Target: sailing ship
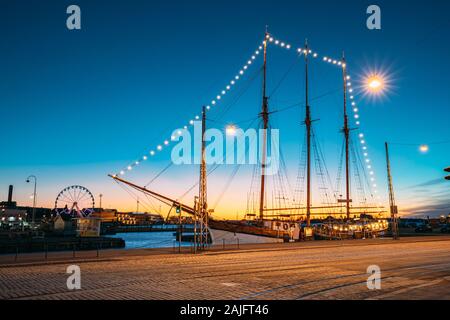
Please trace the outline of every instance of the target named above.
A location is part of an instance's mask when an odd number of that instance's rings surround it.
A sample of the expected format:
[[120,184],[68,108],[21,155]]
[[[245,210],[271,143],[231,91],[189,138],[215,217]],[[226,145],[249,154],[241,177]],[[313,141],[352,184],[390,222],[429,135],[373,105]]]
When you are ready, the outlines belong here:
[[[264,134],[262,144],[262,157],[259,165],[259,207],[257,212],[247,212],[246,219],[238,221],[216,219],[211,216],[212,211],[208,209],[207,192],[207,170],[205,150],[205,139],[201,140],[201,159],[199,177],[199,189],[193,206],[135,184],[116,175],[110,175],[116,182],[126,185],[154,198],[172,208],[177,208],[177,212],[188,214],[194,217],[194,229],[196,246],[204,247],[210,244],[220,244],[236,242],[245,243],[265,243],[314,239],[359,239],[384,236],[388,228],[387,220],[373,217],[370,213],[379,214],[383,213],[382,208],[365,206],[359,207],[352,206],[352,202],[350,187],[350,129],[347,112],[347,80],[345,56],[342,57],[343,103],[343,126],[342,131],[344,138],[345,162],[345,195],[338,199],[336,204],[316,207],[312,206],[312,183],[313,123],[309,95],[309,57],[312,52],[309,48],[307,40],[301,53],[304,57],[305,67],[305,117],[303,123],[306,129],[306,199],[304,208],[299,203],[283,208],[267,208],[266,189],[267,134],[269,127],[269,98],[267,94],[267,45],[270,34],[266,31],[263,43],[263,59],[262,75],[263,79],[262,96],[262,108],[259,114]],[[202,119],[202,138],[206,129],[206,110],[203,106]],[[313,219],[313,217],[323,217],[327,219]],[[340,219],[335,217],[341,215]]]

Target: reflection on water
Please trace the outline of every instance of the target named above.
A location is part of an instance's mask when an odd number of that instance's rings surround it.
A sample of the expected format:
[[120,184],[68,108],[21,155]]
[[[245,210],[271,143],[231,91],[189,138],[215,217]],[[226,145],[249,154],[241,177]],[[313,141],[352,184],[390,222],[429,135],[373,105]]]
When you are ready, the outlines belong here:
[[[166,248],[173,247],[174,245],[178,246],[178,242],[176,242],[175,236],[173,232],[137,232],[135,233],[117,233],[116,235],[112,235],[111,237],[122,238],[125,242],[125,249],[151,248]],[[190,246],[190,243],[183,242],[181,246]]]

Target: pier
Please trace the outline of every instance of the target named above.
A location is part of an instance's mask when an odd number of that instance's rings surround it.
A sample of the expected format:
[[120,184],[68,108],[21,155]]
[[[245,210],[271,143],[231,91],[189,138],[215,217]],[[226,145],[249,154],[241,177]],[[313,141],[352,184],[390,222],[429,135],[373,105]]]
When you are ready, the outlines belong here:
[[[434,236],[432,237],[406,238],[395,241],[387,239],[377,239],[362,241],[333,241],[262,245],[243,245],[238,248],[213,248],[202,254],[176,254],[167,249],[143,250],[109,250],[101,253],[100,258],[88,252],[73,259],[70,254],[54,253],[46,263],[39,254],[31,254],[14,263],[12,254],[0,256],[0,299],[111,299],[115,300],[132,299],[305,299],[450,299],[450,250],[450,236]],[[66,286],[66,267],[73,264],[81,266],[82,290],[69,291]],[[381,290],[369,290],[366,285],[368,276],[367,269],[369,265],[378,265],[381,270]]]
[[72,251],[89,250],[112,249],[125,248],[125,241],[119,238],[103,237],[82,238],[78,237],[50,237],[48,238],[28,238],[6,239],[0,239],[0,253],[3,254],[13,253],[17,255],[23,253],[42,252],[46,253],[50,251],[66,251],[70,250]]

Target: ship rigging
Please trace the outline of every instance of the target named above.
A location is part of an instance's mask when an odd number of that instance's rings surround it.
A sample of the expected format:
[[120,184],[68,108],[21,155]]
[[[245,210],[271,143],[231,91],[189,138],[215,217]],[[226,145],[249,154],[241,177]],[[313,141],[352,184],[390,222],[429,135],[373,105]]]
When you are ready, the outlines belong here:
[[[306,40],[304,47],[298,49],[298,56],[304,56],[305,102],[305,117],[303,123],[306,127],[304,148],[301,154],[296,190],[285,186],[290,182],[286,172],[283,156],[281,156],[281,170],[274,178],[274,186],[279,188],[273,192],[272,204],[278,204],[271,208],[267,207],[267,180],[266,169],[268,136],[271,126],[269,120],[269,97],[267,93],[268,44],[272,42],[290,50],[290,45],[276,40],[266,31],[263,42],[255,54],[262,52],[263,59],[262,74],[262,107],[259,115],[263,132],[262,145],[262,155],[259,166],[255,166],[250,190],[247,199],[246,221],[228,221],[212,218],[211,213],[215,211],[208,208],[207,180],[209,175],[217,169],[218,165],[207,171],[205,148],[206,144],[204,136],[206,129],[208,106],[203,106],[201,120],[202,125],[201,158],[199,180],[189,191],[198,186],[198,193],[192,206],[178,200],[133,183],[123,178],[124,171],[109,176],[122,186],[126,186],[157,200],[169,207],[169,215],[173,207],[194,217],[196,247],[204,249],[210,240],[208,235],[213,229],[274,238],[285,237],[292,237],[293,229],[300,227],[311,229],[313,219],[327,220],[328,224],[319,223],[316,227],[316,232],[322,236],[333,238],[343,238],[345,234],[361,232],[375,234],[386,231],[386,222],[380,220],[366,221],[370,215],[379,216],[386,212],[380,205],[368,205],[365,189],[371,190],[370,183],[362,159],[351,140],[351,133],[354,129],[350,128],[348,116],[348,92],[353,106],[355,105],[353,91],[347,71],[347,64],[344,54],[341,60],[333,60],[324,56],[324,61],[341,67],[343,84],[343,126],[341,130],[344,137],[341,159],[344,159],[345,165],[340,162],[335,189],[331,185],[331,179],[324,158],[322,150],[317,140],[311,114],[309,85],[310,67],[310,57],[317,58],[318,54],[312,51]],[[313,166],[319,178],[318,189],[325,201],[319,206],[312,206],[312,172]],[[351,195],[351,160],[353,165],[361,205],[353,206]],[[280,231],[271,222],[280,220],[296,223]],[[344,196],[338,196],[340,188],[342,168],[345,167],[345,185]],[[227,188],[239,169],[238,165],[233,171],[225,188]],[[169,163],[151,182],[155,180],[171,167]],[[251,191],[257,184],[254,180],[259,176],[259,189],[256,193]],[[306,185],[306,200],[302,199],[303,185]],[[233,85],[240,79],[237,75],[229,84]],[[253,63],[255,56],[245,66],[247,67]],[[368,188],[364,187],[362,179],[365,178]],[[254,199],[257,195],[259,201],[257,207]],[[359,116],[355,116],[357,125],[359,125]],[[287,188],[292,193],[289,198]],[[211,104],[215,105],[217,101],[213,100]],[[151,156],[156,152],[150,151]],[[159,145],[157,150],[163,149]],[[217,100],[222,98],[218,95]]]

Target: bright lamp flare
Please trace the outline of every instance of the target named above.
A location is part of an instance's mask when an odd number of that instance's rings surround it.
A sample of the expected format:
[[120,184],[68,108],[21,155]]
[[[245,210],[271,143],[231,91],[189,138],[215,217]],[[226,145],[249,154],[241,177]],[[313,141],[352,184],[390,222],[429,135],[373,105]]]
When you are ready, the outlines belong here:
[[367,80],[367,87],[369,91],[373,93],[377,93],[383,90],[384,86],[384,82],[382,78],[378,75],[371,75]]
[[228,136],[232,136],[236,135],[236,126],[232,125],[230,125],[226,127],[226,133]]
[[366,98],[373,103],[379,102],[383,100],[389,96],[395,88],[394,86],[395,80],[395,71],[393,70],[393,66],[372,66],[374,65],[364,67],[364,72],[358,80],[353,79],[354,90],[359,89],[358,92],[362,92],[365,98]]
[[420,152],[425,153],[429,151],[429,146],[427,145],[421,145],[419,148]]

